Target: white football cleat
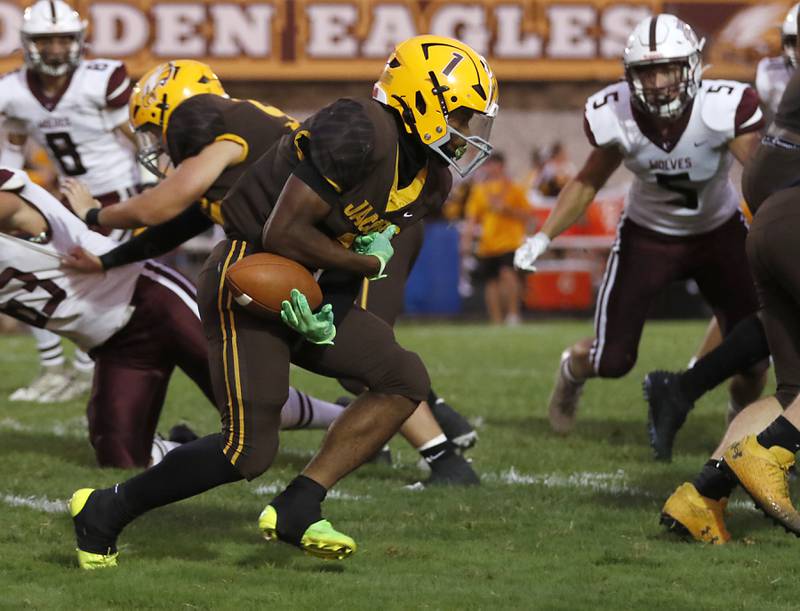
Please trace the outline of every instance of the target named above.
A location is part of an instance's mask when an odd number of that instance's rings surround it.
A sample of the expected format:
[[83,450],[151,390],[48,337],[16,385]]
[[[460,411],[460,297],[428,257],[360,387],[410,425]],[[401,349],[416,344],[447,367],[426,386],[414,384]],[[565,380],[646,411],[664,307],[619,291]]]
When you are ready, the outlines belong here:
[[93,370],[86,372],[73,369],[68,373],[63,384],[59,386],[54,386],[39,395],[36,401],[40,403],[51,403],[64,402],[76,399],[84,395],[90,391],[92,387],[93,375]]
[[[48,396],[64,388],[70,381],[70,373],[63,366],[55,367],[43,368],[38,377],[31,382],[28,386],[16,389],[9,397],[9,401],[41,401],[43,396]],[[63,399],[55,399],[55,401],[59,401]]]

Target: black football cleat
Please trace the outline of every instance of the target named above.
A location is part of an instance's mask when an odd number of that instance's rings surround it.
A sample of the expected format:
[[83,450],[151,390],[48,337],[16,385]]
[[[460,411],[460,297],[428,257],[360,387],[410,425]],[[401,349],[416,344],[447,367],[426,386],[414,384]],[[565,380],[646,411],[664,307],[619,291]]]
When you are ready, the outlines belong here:
[[435,403],[430,405],[433,415],[446,437],[462,452],[473,447],[476,443],[478,439],[478,435],[474,427],[469,423],[467,419],[444,401],[440,397]]
[[438,460],[431,464],[431,474],[427,480],[421,481],[411,485],[409,487],[415,489],[424,489],[429,487],[450,486],[472,486],[480,484],[480,479],[466,459],[462,456],[458,454],[453,453],[445,458]]
[[693,403],[684,397],[679,385],[679,374],[665,371],[653,371],[646,375],[643,384],[644,396],[648,403],[648,428],[650,444],[653,449],[656,460],[671,461],[674,441],[678,431],[684,423],[689,411],[694,407]]

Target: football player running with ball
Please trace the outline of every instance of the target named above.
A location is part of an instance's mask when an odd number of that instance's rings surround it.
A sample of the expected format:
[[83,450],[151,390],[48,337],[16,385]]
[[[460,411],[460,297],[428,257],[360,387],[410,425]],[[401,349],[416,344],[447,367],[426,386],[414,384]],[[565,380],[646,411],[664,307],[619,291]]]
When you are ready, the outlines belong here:
[[[624,60],[626,80],[607,87],[587,100],[584,125],[589,141],[595,147],[579,173],[561,192],[555,207],[538,234],[527,239],[514,255],[517,268],[534,271],[536,259],[547,249],[550,241],[575,222],[621,163],[635,175],[617,237],[612,247],[596,305],[595,337],[578,343],[564,351],[549,405],[550,427],[563,435],[572,430],[585,381],[591,377],[618,378],[629,372],[636,362],[639,341],[649,305],[659,292],[672,281],[693,278],[714,311],[723,333],[756,310],[758,305],[745,254],[746,225],[739,209],[738,195],[729,177],[731,154],[743,164],[757,144],[763,119],[755,91],[738,81],[702,80],[702,46],[691,27],[671,14],[648,17],[636,26],[626,45]],[[743,376],[753,399],[759,395],[764,383],[765,362]]]
[[[126,524],[147,511],[198,494],[222,484],[255,478],[269,468],[277,451],[280,410],[288,391],[290,362],[326,376],[356,379],[367,387],[330,427],[320,449],[303,471],[260,513],[259,526],[267,540],[282,540],[324,558],[343,558],[355,552],[356,543],[321,517],[321,505],[329,488],[375,454],[427,396],[431,387],[421,358],[398,345],[388,324],[353,304],[363,277],[380,277],[393,253],[391,237],[443,205],[452,185],[451,167],[466,177],[488,157],[492,148],[487,139],[497,110],[497,82],[485,60],[464,43],[443,37],[421,36],[402,42],[391,56],[370,98],[343,98],[314,114],[249,167],[222,203],[227,238],[215,247],[200,276],[199,293],[201,314],[209,345],[214,390],[222,417],[222,432],[180,446],[155,467],[113,488],[76,490],[70,504],[76,532],[79,564],[86,569],[117,565],[116,539]],[[287,257],[313,269],[327,270],[319,280],[327,307],[317,314],[310,312],[304,296],[295,291],[284,307],[286,323],[258,318],[235,304],[223,281],[228,267],[248,254],[265,251]]]
[[[20,35],[25,66],[0,78],[0,114],[5,118],[9,141],[3,143],[0,161],[4,166],[22,168],[24,163],[23,147],[29,136],[46,151],[61,177],[80,177],[103,206],[126,199],[140,190],[141,176],[130,141],[133,137],[127,125],[127,103],[132,88],[124,63],[115,59],[84,59],[86,22],[63,0],[38,0],[24,11]],[[39,352],[42,369],[40,375],[27,386],[16,390],[9,399],[44,402],[69,400],[85,392],[91,385],[93,363],[80,349],[76,352],[72,368],[65,368],[60,338],[46,330],[32,328]],[[130,232],[118,231],[111,234],[113,239],[122,239]]]
[[[149,226],[147,230],[99,257],[77,248],[64,264],[89,272],[100,272],[167,253],[215,224],[224,224],[223,197],[245,170],[274,144],[299,126],[297,122],[276,108],[255,101],[230,99],[210,67],[194,60],[173,60],[149,70],[135,87],[130,100],[130,122],[140,142],[140,162],[152,172],[164,179],[156,186],[119,204],[102,208],[80,181],[66,180],[63,191],[75,212],[92,226],[126,228]],[[431,391],[427,401],[402,426],[400,433],[418,450],[433,472],[426,484],[468,485],[480,483],[470,464],[455,450],[473,445],[477,435],[467,421]],[[390,276],[373,284],[365,279],[360,304],[392,326],[402,307],[405,282],[422,243],[423,224],[416,224],[397,238],[396,251],[385,272]],[[317,428],[331,422],[343,407],[320,400],[293,389],[282,413],[286,424],[297,423],[300,428],[312,424]],[[174,168],[167,177],[157,164],[167,156]],[[361,385],[349,379],[346,388],[357,391]]]

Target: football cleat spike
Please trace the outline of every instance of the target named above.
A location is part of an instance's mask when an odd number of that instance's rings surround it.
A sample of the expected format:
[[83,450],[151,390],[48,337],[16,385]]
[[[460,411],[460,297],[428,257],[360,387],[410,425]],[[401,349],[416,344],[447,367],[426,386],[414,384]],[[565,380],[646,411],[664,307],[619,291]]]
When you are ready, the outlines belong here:
[[[323,559],[331,560],[335,559],[342,560],[353,554],[358,549],[355,541],[350,537],[335,530],[329,521],[324,519],[313,523],[306,529],[301,538],[299,547],[308,554]],[[259,516],[258,525],[265,539],[269,541],[280,540],[277,530],[277,513],[273,505],[267,505]]]
[[793,506],[789,491],[789,469],[794,465],[795,457],[792,452],[779,446],[765,447],[760,444],[755,435],[750,435],[731,445],[724,455],[723,460],[741,485],[755,503],[756,507],[762,510],[764,514],[793,534],[800,537],[800,514]]
[[662,509],[660,521],[668,530],[673,531],[683,536],[689,536],[697,541],[719,545],[727,542],[732,538],[724,525],[724,512],[727,505],[727,497],[718,501],[702,496],[692,483],[682,483],[667,500]]
[[[81,569],[88,570],[92,570],[117,567],[117,562],[118,552],[114,551],[112,554],[110,547],[108,553],[102,554],[81,550],[78,543],[76,549],[78,562]],[[74,492],[70,500],[69,505],[70,513],[74,523],[77,535],[80,528],[78,523],[79,517],[94,489],[90,488],[83,488]]]

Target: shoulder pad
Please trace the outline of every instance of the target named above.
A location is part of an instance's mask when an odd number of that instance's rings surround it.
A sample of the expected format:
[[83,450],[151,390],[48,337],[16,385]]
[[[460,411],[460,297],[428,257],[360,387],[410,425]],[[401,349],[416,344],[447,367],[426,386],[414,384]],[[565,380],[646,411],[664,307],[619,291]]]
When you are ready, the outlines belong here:
[[0,167],[0,191],[18,191],[25,187],[28,179],[24,171],[18,169],[5,167]]
[[701,106],[701,115],[704,125],[712,131],[729,133],[731,138],[735,128],[736,112],[745,91],[749,85],[736,81],[724,80],[704,80],[698,96]]
[[120,61],[112,59],[98,58],[89,60],[83,60],[77,69],[82,71],[82,77],[85,84],[85,91],[96,104],[102,107],[106,106],[106,97],[108,90],[109,80],[118,68],[125,65]]
[[607,146],[613,144],[620,143],[622,130],[621,123],[631,115],[630,106],[629,88],[626,82],[620,81],[609,86],[589,97],[585,105],[585,115],[587,123],[591,131],[597,146]]

